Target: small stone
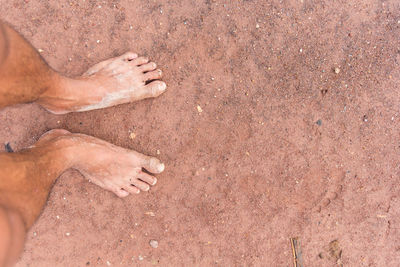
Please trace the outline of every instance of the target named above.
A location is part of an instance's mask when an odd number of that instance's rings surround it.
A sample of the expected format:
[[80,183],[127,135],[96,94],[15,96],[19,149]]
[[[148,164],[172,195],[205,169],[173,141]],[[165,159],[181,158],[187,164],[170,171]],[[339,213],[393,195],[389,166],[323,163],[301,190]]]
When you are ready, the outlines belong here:
[[35,232],[33,232],[33,236],[37,236],[37,233]]
[[145,211],[145,215],[147,215],[153,217],[155,216],[154,212],[150,211],[146,212]]
[[322,120],[320,119],[316,121],[316,124],[319,126],[323,125],[322,124]]
[[108,261],[106,262],[107,266],[111,266],[111,263]]
[[38,51],[40,53],[44,52],[44,50],[39,48]]
[[100,42],[100,40],[95,41],[99,44]]
[[157,150],[156,153],[158,155],[160,155],[160,150]]
[[6,152],[11,153],[15,152],[14,151],[11,146],[9,142],[7,142],[6,144],[5,142],[5,146],[4,144]]
[[129,138],[133,140],[134,139],[136,138],[136,134],[132,132],[129,134]]
[[68,232],[64,234],[67,236],[70,236],[70,233]]
[[336,74],[339,74],[340,73],[340,69],[337,67],[336,66],[334,70]]
[[143,256],[139,255],[138,257],[139,261],[142,261],[144,259]]
[[256,27],[257,30],[258,28],[259,30],[260,26],[257,22]]
[[197,105],[197,110],[199,113],[203,112],[202,107],[201,109],[200,105]]
[[149,243],[152,248],[157,248],[158,246],[158,241],[156,240],[150,240],[150,242]]
[[60,216],[57,215],[56,218],[59,219],[60,219]]
[[300,47],[299,52],[302,53],[303,51],[302,47],[301,49]]

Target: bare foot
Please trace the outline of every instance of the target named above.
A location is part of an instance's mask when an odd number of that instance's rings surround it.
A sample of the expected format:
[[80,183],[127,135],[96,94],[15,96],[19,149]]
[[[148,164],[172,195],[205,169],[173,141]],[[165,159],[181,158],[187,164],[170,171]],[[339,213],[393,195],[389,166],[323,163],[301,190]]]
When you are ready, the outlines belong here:
[[162,75],[162,71],[156,68],[156,64],[143,57],[138,57],[136,53],[128,52],[121,56],[100,62],[91,68],[80,77],[73,79],[57,76],[54,85],[50,88],[41,96],[37,102],[51,112],[57,114],[63,114],[71,112],[78,112],[104,108],[112,106],[158,96],[166,90],[166,84],[159,80]]
[[52,130],[43,135],[37,143],[30,148],[39,147],[55,146],[58,151],[62,152],[66,164],[65,169],[69,168],[73,168],[77,170],[91,182],[101,187],[114,193],[120,197],[127,197],[130,193],[137,194],[141,191],[148,191],[152,185],[156,184],[157,180],[155,177],[143,171],[143,169],[154,174],[161,173],[165,166],[156,158],[147,156],[134,151],[115,146],[109,143],[93,137],[81,134],[73,134],[65,130]]

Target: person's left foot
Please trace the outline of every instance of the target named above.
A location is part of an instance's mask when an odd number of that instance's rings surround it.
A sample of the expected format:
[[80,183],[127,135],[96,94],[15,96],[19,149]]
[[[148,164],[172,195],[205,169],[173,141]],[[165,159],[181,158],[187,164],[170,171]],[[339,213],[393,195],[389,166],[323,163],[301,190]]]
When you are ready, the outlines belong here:
[[159,80],[162,75],[161,70],[157,69],[154,62],[149,62],[148,58],[142,57],[138,57],[136,53],[128,52],[121,56],[100,62],[91,68],[80,77],[73,79],[57,76],[54,85],[45,92],[37,101],[37,102],[51,112],[57,114],[63,114],[71,112],[78,112],[104,108],[147,98],[156,97],[163,93],[166,89],[166,84]]
[[[119,197],[125,197],[131,194],[137,194],[141,191],[147,191],[157,183],[157,178],[150,174],[158,174],[164,171],[165,166],[159,159],[141,154],[135,151],[122,148],[96,138],[82,134],[74,134],[65,130],[57,129],[48,132],[43,135],[37,143],[30,147],[30,149],[38,148],[42,148],[59,153],[63,159],[61,165],[65,165],[62,170],[70,168],[76,169],[88,180],[104,189],[111,191]],[[56,162],[58,157],[54,153],[48,154],[50,158],[46,157],[41,161],[46,162]]]

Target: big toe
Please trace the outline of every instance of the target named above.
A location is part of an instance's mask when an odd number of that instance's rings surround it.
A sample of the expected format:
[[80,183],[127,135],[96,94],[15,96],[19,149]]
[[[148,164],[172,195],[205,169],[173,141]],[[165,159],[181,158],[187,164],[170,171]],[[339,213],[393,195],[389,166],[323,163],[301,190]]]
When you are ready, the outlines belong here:
[[160,173],[164,171],[165,167],[164,163],[163,163],[158,159],[154,157],[147,156],[136,152],[133,152],[133,157],[132,161],[140,164],[140,166],[147,170],[148,172],[155,173]]
[[142,87],[138,93],[138,99],[152,98],[160,95],[165,92],[167,86],[166,85],[163,81],[156,80],[156,81],[151,82],[146,85]]

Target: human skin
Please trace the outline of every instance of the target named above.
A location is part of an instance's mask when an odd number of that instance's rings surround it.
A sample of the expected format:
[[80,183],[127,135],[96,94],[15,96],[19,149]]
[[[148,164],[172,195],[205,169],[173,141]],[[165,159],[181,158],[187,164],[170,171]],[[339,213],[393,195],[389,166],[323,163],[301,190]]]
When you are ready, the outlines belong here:
[[[72,168],[77,170],[91,182],[122,197],[150,190],[150,186],[157,184],[157,180],[152,174],[162,173],[164,166],[159,159],[116,146],[96,138],[81,134],[74,134],[64,130],[52,130],[45,134],[32,146],[16,153],[0,153],[0,266],[12,266],[17,259],[23,247],[26,232],[37,219],[46,203],[50,191],[57,178],[65,171]],[[140,57],[136,53],[129,52],[117,57],[98,63],[81,76],[72,78],[66,77],[51,69],[31,45],[11,27],[0,21],[0,108],[16,104],[36,102],[51,112],[61,114],[102,108],[158,96],[166,90],[166,84],[160,80],[162,74],[154,62],[149,62],[148,58]]]

